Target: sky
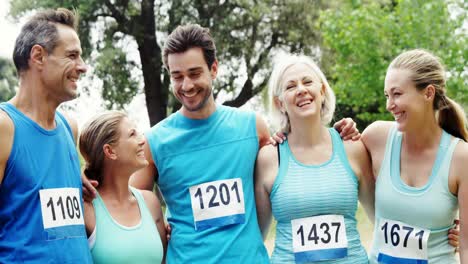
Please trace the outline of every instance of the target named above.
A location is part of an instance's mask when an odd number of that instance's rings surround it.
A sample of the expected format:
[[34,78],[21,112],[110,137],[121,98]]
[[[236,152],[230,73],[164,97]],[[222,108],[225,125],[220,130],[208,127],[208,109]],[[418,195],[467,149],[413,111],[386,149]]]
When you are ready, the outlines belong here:
[[0,49],[0,56],[10,58],[12,53],[15,40],[20,30],[22,23],[15,23],[12,18],[7,18],[9,7],[9,0],[0,0],[0,30],[1,34]]
[[[80,127],[81,127],[93,116],[98,113],[105,111],[100,94],[100,87],[102,83],[98,80],[91,78],[93,70],[91,67],[88,67],[88,73],[79,80],[79,89],[85,86],[89,88],[89,93],[87,94],[82,92],[78,98],[70,102],[65,103],[64,105],[69,107],[66,111],[77,120]],[[26,18],[24,18],[17,21],[7,16],[9,9],[9,0],[0,0],[0,32],[1,36],[0,45],[0,56],[11,59],[15,41]],[[131,119],[134,120],[138,128],[142,131],[144,131],[149,128],[149,120],[146,108],[145,98],[144,94],[140,93],[135,97],[125,110]]]
[[[63,105],[67,106],[67,112],[78,121],[79,128],[81,127],[93,116],[97,113],[104,112],[103,101],[100,95],[102,82],[92,78],[93,74],[93,68],[88,65],[88,71],[85,76],[80,78],[79,85],[79,92],[83,87],[87,87],[88,93],[81,92],[78,98]],[[12,54],[15,41],[18,34],[27,17],[21,19],[17,21],[8,16],[9,6],[9,0],[0,0],[0,32],[1,36],[0,43],[0,56],[12,59]],[[133,98],[133,99],[124,110],[135,123],[141,131],[146,131],[149,127],[149,120],[146,107],[145,97],[143,92],[141,92]],[[248,110],[256,110],[261,104],[258,98],[250,101],[241,108]],[[134,60],[139,62],[139,58],[138,54],[129,54]],[[135,43],[129,43],[127,46],[136,51]],[[220,95],[217,101],[223,101],[227,99]],[[219,73],[222,74],[222,68]]]

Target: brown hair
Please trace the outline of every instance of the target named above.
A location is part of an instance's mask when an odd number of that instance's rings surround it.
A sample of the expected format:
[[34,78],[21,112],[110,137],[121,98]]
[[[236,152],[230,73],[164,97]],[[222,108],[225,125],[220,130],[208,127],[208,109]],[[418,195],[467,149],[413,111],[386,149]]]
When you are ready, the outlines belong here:
[[411,71],[411,77],[413,82],[418,90],[422,90],[431,85],[435,87],[435,94],[433,103],[433,107],[436,112],[436,118],[440,127],[452,135],[467,141],[468,139],[468,131],[466,125],[467,123],[466,116],[462,107],[457,103],[446,95],[446,80],[444,68],[439,58],[431,53],[421,49],[416,49],[414,50],[406,51],[395,58],[391,63],[389,68],[400,69],[406,69]]
[[163,59],[165,67],[169,70],[168,63],[168,54],[182,53],[186,51],[191,48],[198,47],[202,49],[204,58],[210,70],[212,65],[216,59],[216,49],[214,41],[212,37],[208,28],[204,28],[197,24],[187,24],[189,25],[179,26],[168,36],[163,49]]
[[13,55],[13,60],[18,73],[27,70],[29,67],[28,62],[31,50],[34,45],[39,45],[45,48],[47,52],[51,53],[57,45],[58,39],[58,34],[56,24],[64,25],[73,28],[76,32],[78,21],[78,16],[76,12],[63,8],[59,8],[56,10],[47,10],[41,11],[36,14],[22,27],[21,31],[16,40]]
[[86,162],[86,166],[84,172],[88,178],[100,182],[102,181],[102,170],[104,159],[104,155],[103,148],[105,144],[114,144],[117,142],[120,135],[119,130],[119,126],[122,120],[128,116],[122,112],[114,111],[108,111],[104,113],[93,117],[84,127],[80,135],[79,142],[79,148],[82,155]]

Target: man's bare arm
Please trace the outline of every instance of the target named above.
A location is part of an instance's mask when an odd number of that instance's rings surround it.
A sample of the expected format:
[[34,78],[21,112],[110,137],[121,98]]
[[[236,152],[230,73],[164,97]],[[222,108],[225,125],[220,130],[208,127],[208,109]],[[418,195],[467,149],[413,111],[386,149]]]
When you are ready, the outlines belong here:
[[0,184],[2,183],[5,173],[6,165],[10,155],[12,148],[14,137],[14,126],[13,122],[8,115],[4,112],[0,110]]

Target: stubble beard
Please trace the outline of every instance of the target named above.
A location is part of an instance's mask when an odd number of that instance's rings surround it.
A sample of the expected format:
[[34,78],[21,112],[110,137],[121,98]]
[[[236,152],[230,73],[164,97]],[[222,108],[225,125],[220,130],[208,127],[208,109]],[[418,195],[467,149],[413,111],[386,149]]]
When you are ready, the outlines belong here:
[[184,108],[190,112],[195,112],[201,110],[207,103],[212,93],[212,88],[210,87],[208,87],[205,96],[199,104],[194,107],[190,107],[184,104]]

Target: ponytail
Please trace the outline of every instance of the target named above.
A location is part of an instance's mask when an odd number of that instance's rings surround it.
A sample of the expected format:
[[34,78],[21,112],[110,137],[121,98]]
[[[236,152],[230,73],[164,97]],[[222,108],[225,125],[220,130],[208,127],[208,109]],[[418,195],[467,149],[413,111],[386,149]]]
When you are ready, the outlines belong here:
[[462,139],[466,142],[468,139],[467,120],[464,111],[460,105],[453,100],[445,96],[445,100],[446,102],[445,106],[441,108],[438,112],[437,118],[439,126],[443,129],[448,133],[455,137]]

